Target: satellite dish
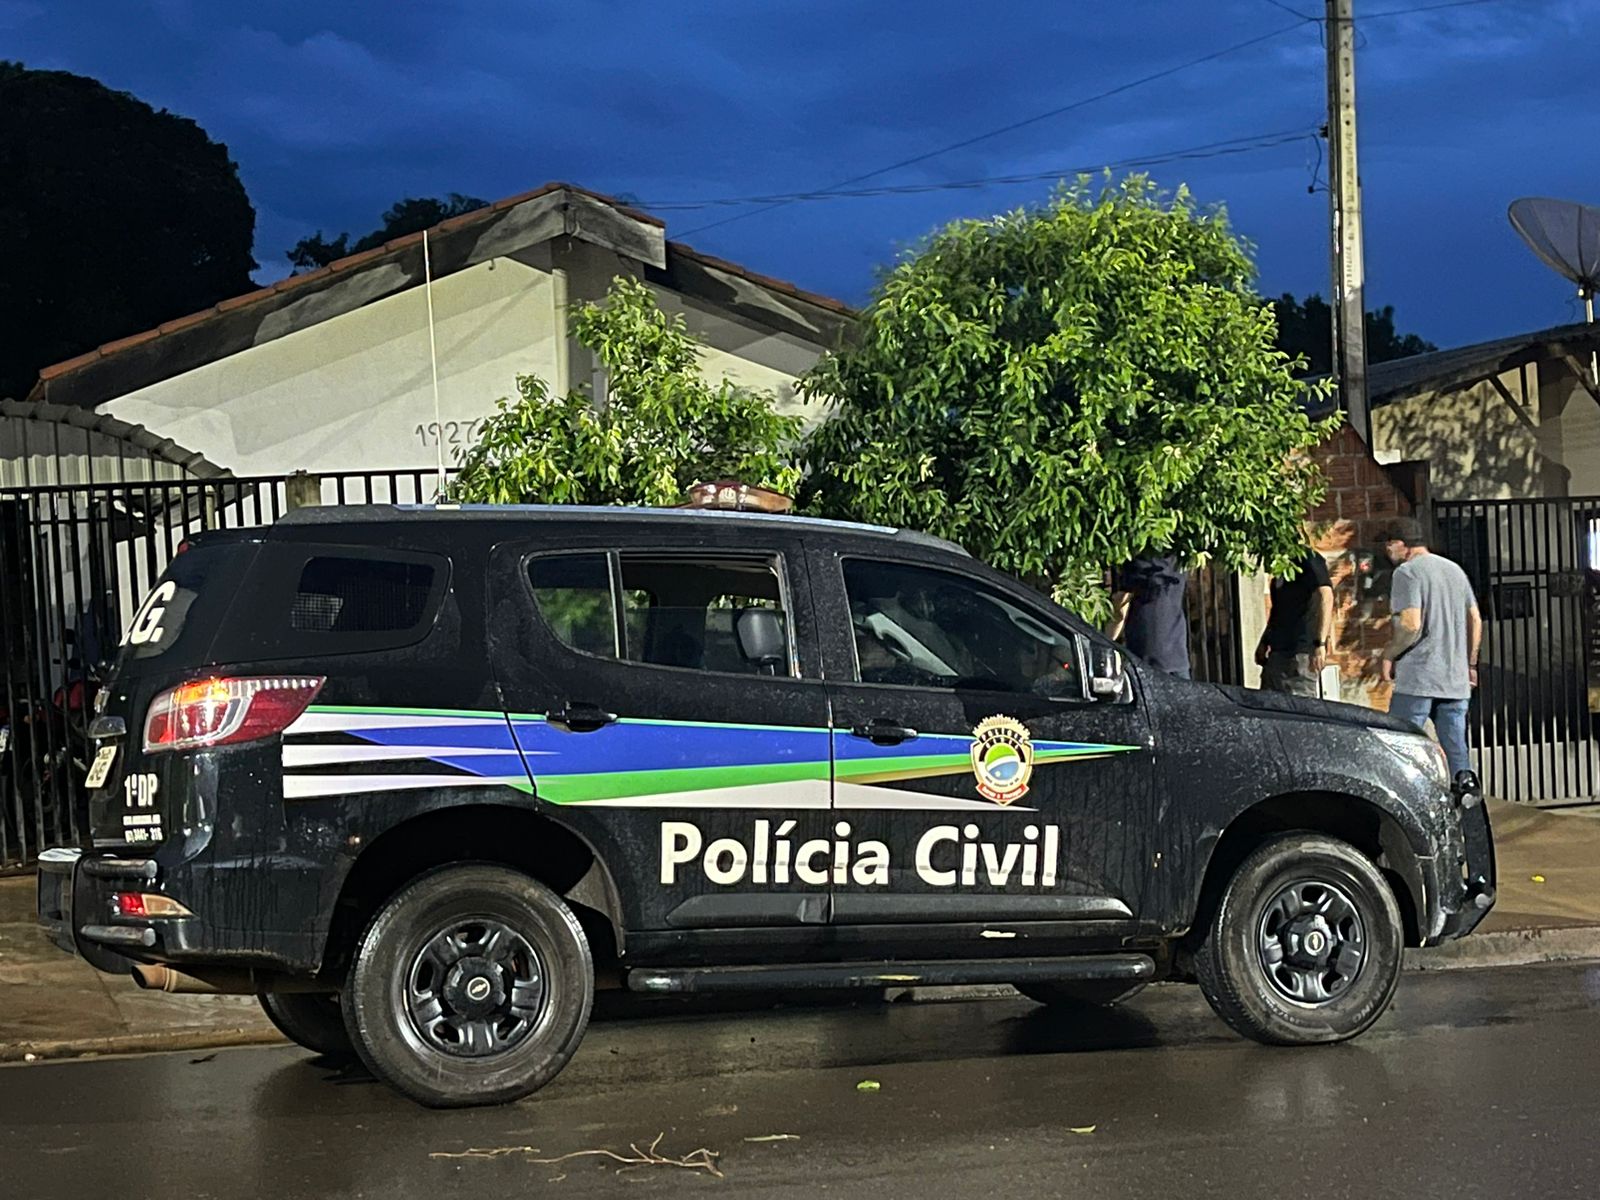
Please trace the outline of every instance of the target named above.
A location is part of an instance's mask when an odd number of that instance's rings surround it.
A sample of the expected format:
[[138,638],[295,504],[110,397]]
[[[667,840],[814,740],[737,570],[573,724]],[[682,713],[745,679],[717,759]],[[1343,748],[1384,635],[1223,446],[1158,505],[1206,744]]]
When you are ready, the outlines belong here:
[[1592,300],[1600,284],[1600,208],[1550,198],[1523,198],[1511,203],[1508,213],[1510,222],[1532,251],[1550,268],[1577,285],[1580,296],[1589,302],[1588,320],[1593,321]]
[[[1546,198],[1521,198],[1509,206],[1508,216],[1512,226],[1541,261],[1577,286],[1579,297],[1584,300],[1587,322],[1594,323],[1594,296],[1600,285],[1600,209],[1575,202]],[[1591,374],[1600,383],[1600,357],[1591,354]]]

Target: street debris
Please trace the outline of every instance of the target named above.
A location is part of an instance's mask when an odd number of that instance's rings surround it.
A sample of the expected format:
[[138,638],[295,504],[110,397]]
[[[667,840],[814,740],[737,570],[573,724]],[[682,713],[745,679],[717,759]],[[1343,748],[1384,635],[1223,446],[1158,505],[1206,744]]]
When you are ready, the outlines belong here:
[[658,1147],[666,1134],[660,1133],[647,1147],[642,1148],[636,1143],[629,1143],[630,1156],[605,1148],[579,1150],[552,1157],[541,1157],[539,1148],[528,1146],[513,1146],[486,1148],[471,1148],[460,1152],[440,1151],[430,1152],[431,1159],[493,1159],[517,1155],[526,1156],[528,1162],[543,1165],[557,1165],[585,1157],[607,1158],[621,1165],[618,1172],[645,1167],[672,1167],[705,1172],[719,1179],[725,1177],[715,1164],[720,1154],[705,1148],[696,1149],[678,1158],[660,1154]]
[[1091,1125],[1076,1127],[1070,1127],[1070,1132],[1079,1135],[1092,1135],[1098,1126],[1091,1124]]
[[790,1140],[800,1140],[799,1135],[787,1133],[752,1136],[746,1136],[743,1140],[748,1143],[763,1143]]
[[1542,874],[1535,874],[1531,876],[1531,881],[1537,884],[1542,884],[1546,882],[1546,877]]
[[190,1060],[190,1065],[198,1065],[211,1062],[216,1059],[217,1054],[215,1052],[196,1058]]
[[856,1090],[863,1092],[876,1092],[881,1090],[881,1082],[874,1080],[866,1079],[859,1082],[856,1086]]

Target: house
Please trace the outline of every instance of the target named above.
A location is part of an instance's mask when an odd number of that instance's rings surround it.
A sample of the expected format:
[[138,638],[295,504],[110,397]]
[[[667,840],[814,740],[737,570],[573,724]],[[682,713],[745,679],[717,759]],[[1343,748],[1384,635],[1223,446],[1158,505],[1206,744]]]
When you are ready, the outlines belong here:
[[1463,565],[1474,584],[1485,623],[1479,689],[1472,716],[1475,745],[1487,787],[1500,797],[1552,803],[1600,798],[1600,467],[1600,325],[1576,324],[1421,355],[1369,367],[1371,449],[1348,425],[1319,451],[1329,483],[1329,496],[1313,516],[1322,528],[1318,547],[1328,557],[1336,585],[1336,675],[1327,688],[1339,698],[1386,708],[1389,688],[1378,678],[1378,654],[1387,638],[1387,614],[1382,585],[1381,528],[1396,516],[1415,513],[1433,519],[1439,550]]
[[[470,443],[498,397],[512,394],[517,374],[538,374],[558,393],[582,384],[604,387],[588,354],[568,336],[571,306],[601,298],[619,273],[645,280],[664,310],[680,314],[704,348],[704,373],[776,393],[780,409],[795,407],[794,379],[836,343],[850,314],[847,306],[668,240],[663,222],[616,200],[567,184],[554,183],[444,222],[424,234],[414,234],[120,340],[45,369],[27,398],[0,402],[0,487],[160,478],[388,470],[432,465],[443,448],[447,464]],[[433,399],[425,272],[429,267],[438,365],[439,411]]]
[[1600,351],[1600,325],[1579,323],[1372,365],[1368,373],[1373,456],[1379,463],[1427,463],[1433,498],[1445,501],[1507,499],[1600,493],[1600,387],[1595,370]]

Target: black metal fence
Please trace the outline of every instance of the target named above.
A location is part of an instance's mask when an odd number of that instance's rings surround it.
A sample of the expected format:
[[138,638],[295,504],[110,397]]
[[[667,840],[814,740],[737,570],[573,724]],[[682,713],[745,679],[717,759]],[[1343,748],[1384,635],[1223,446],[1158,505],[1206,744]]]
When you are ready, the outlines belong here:
[[131,616],[185,538],[205,530],[271,524],[295,503],[428,503],[437,498],[437,472],[420,469],[299,477],[260,477],[0,489],[0,668],[0,870],[29,862],[45,847],[81,843],[87,820],[85,793],[87,728],[102,666],[110,659]]
[[1437,502],[1434,507],[1440,535],[1438,548],[1468,571],[1485,621],[1478,689],[1471,708],[1470,733],[1487,793],[1516,801],[1552,804],[1592,802],[1600,797],[1600,754],[1595,713],[1600,712],[1600,498],[1550,498],[1514,501]]
[[1236,574],[1207,566],[1196,571],[1190,576],[1186,606],[1189,618],[1191,670],[1194,679],[1214,683],[1240,685],[1244,684],[1244,648],[1241,643],[1239,578]]

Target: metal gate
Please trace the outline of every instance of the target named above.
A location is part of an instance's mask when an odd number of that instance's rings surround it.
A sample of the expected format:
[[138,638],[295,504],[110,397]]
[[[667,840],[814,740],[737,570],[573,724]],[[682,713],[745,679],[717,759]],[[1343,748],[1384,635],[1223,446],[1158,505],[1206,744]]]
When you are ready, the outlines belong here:
[[1551,804],[1591,802],[1600,797],[1600,759],[1595,712],[1600,711],[1600,497],[1581,497],[1507,501],[1435,502],[1439,550],[1465,568],[1477,594],[1485,625],[1478,686],[1470,711],[1470,735],[1487,794],[1521,802]]
[[1244,655],[1240,632],[1240,601],[1239,576],[1235,573],[1208,565],[1192,573],[1188,585],[1186,607],[1189,619],[1192,677],[1196,680],[1222,684],[1239,685],[1244,684]]
[[[86,771],[87,728],[99,679],[135,609],[186,537],[205,530],[269,524],[289,509],[290,478],[281,476],[0,489],[0,730],[0,869],[24,865],[50,846],[80,844],[87,829],[87,800],[81,785]],[[424,469],[320,476],[307,482],[323,503],[427,503],[437,498],[437,472]]]

